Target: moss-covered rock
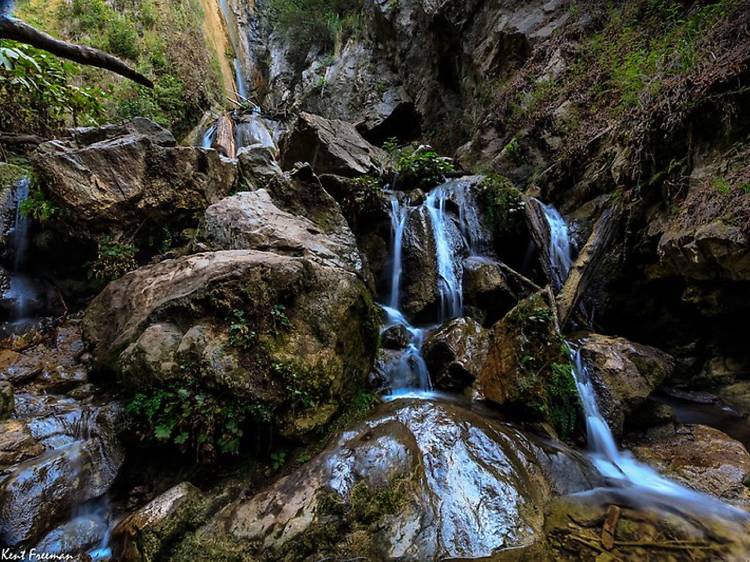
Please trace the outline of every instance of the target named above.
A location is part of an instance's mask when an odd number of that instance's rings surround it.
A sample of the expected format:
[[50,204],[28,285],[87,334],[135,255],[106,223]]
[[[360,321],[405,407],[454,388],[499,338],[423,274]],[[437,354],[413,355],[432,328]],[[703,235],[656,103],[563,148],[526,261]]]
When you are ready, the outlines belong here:
[[554,314],[543,293],[538,293],[522,301],[494,326],[489,351],[475,387],[482,396],[496,403],[510,406],[531,419],[549,421],[562,437],[569,437],[575,429],[579,415],[579,402],[572,371],[568,349],[556,326]]
[[199,254],[142,268],[109,285],[88,307],[84,321],[84,330],[99,368],[111,370],[132,393],[184,390],[188,396],[199,396],[201,386],[215,398],[219,407],[253,404],[263,408],[289,437],[300,437],[324,426],[363,383],[373,363],[378,337],[379,315],[367,287],[355,274],[306,259],[252,251],[238,250]]

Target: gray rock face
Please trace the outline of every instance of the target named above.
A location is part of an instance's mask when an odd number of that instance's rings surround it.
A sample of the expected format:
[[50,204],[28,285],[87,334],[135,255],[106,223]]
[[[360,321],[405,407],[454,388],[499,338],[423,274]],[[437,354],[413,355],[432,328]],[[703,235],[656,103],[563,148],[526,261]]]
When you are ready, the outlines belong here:
[[518,300],[516,293],[510,284],[498,263],[487,258],[471,256],[465,259],[463,263],[463,284],[464,304],[468,307],[471,314],[478,316],[480,321],[486,326],[492,325],[513,307]]
[[[213,522],[197,534],[198,538],[231,544],[253,544],[267,554],[297,548],[323,524],[339,531],[331,539],[336,553],[379,560],[434,561],[450,558],[480,558],[503,550],[533,544],[541,539],[542,512],[561,466],[566,465],[573,487],[589,484],[587,467],[564,450],[546,451],[513,428],[446,403],[398,401],[381,409],[366,423],[341,435],[337,443],[303,467],[254,497],[236,501],[218,513]],[[368,511],[369,502],[388,494],[392,500],[379,512]],[[326,546],[308,538],[318,559],[324,555]]]
[[327,234],[309,219],[286,212],[278,207],[267,190],[261,189],[251,192],[242,192],[225,199],[208,208],[205,215],[206,238],[213,247],[228,250],[250,249],[273,252],[277,254],[308,257],[321,263],[335,266],[363,274],[363,265],[353,235],[346,225],[338,231]]
[[643,404],[658,385],[672,374],[674,367],[674,360],[667,354],[655,348],[631,342],[623,338],[589,334],[581,342],[581,353],[586,362],[595,387],[600,410],[615,435],[621,435],[626,418],[639,406]]
[[286,170],[298,162],[309,162],[316,174],[336,174],[344,176],[356,176],[370,173],[377,174],[382,171],[386,156],[385,152],[364,140],[354,126],[341,120],[329,120],[319,116],[303,112],[299,116],[296,125],[284,142],[282,157],[282,165]]
[[89,229],[105,231],[120,230],[149,218],[161,220],[179,213],[203,209],[228,193],[236,181],[236,164],[221,158],[217,152],[194,147],[174,147],[174,138],[165,130],[143,119],[123,125],[87,130],[66,140],[52,141],[41,144],[31,158],[45,182],[49,196],[70,214],[66,224],[72,230],[79,224]]
[[439,330],[430,335],[423,346],[423,352],[432,380],[437,388],[452,391],[461,391],[472,384],[479,375],[486,357],[490,343],[489,333],[482,328],[477,322],[469,318],[457,318],[449,322]]

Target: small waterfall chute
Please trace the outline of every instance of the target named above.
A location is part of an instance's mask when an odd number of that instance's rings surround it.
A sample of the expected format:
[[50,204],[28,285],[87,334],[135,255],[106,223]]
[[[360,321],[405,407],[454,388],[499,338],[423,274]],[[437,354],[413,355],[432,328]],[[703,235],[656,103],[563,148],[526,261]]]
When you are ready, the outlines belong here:
[[567,223],[557,209],[551,205],[541,204],[549,227],[549,248],[550,266],[554,279],[552,279],[556,289],[560,289],[564,284],[569,274],[573,264],[572,245],[570,240],[569,229]]
[[428,195],[425,203],[431,218],[436,251],[438,282],[438,288],[440,299],[440,314],[438,320],[441,322],[461,315],[463,308],[463,299],[461,275],[452,246],[448,231],[450,218],[446,212],[446,202],[448,198],[448,190],[439,185]]
[[654,469],[639,461],[630,452],[620,450],[606,421],[600,412],[594,388],[580,350],[572,351],[573,368],[572,372],[580,398],[586,421],[587,437],[591,458],[596,469],[609,481],[624,489],[619,492],[635,502],[646,506],[655,505],[663,508],[698,515],[711,515],[730,520],[749,521],[750,514],[713,497],[690,489],[661,475]]

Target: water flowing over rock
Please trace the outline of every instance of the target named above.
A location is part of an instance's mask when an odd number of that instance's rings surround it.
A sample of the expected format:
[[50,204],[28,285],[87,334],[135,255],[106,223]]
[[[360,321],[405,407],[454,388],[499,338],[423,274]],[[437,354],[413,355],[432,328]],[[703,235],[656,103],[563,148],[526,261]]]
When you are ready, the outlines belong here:
[[[377,412],[369,421],[341,435],[336,443],[297,472],[285,477],[257,496],[234,502],[217,514],[214,521],[195,535],[192,548],[206,544],[251,544],[267,553],[295,553],[293,557],[356,556],[381,560],[425,561],[490,556],[505,549],[527,547],[541,540],[542,510],[552,490],[557,488],[563,465],[572,491],[589,484],[589,469],[575,455],[562,449],[545,449],[510,426],[484,418],[453,404],[427,401],[398,401]],[[326,541],[315,540],[325,528]]]
[[742,444],[716,429],[702,425],[680,425],[667,424],[648,431],[642,436],[629,440],[628,447],[640,460],[647,463],[666,475],[698,491],[713,495],[728,502],[748,509],[750,505],[750,491],[746,484],[750,471],[750,454]]
[[372,173],[377,174],[382,171],[386,157],[385,152],[371,145],[361,137],[353,125],[339,120],[330,120],[303,112],[299,117],[295,128],[284,141],[282,153],[282,165],[286,170],[298,162],[308,162],[317,174],[335,174],[350,176]]
[[202,209],[226,195],[234,185],[236,178],[236,165],[221,158],[217,152],[196,147],[175,147],[175,141],[170,133],[147,120],[140,118],[121,126],[112,126],[77,132],[72,138],[42,143],[32,157],[45,183],[47,192],[53,200],[69,213],[66,224],[76,235],[74,224],[87,230],[111,234],[141,223],[146,219],[165,220],[176,215]]
[[671,375],[674,369],[674,361],[669,355],[654,348],[634,343],[622,338],[592,334],[588,334],[579,344],[580,351],[587,364],[595,389],[600,410],[614,434],[618,436],[622,434],[623,426],[628,416],[644,403],[655,388]]
[[[39,540],[42,534],[66,517],[80,504],[105,494],[114,480],[123,460],[123,454],[116,439],[116,433],[121,415],[120,409],[114,405],[102,407],[90,406],[83,407],[74,400],[59,398],[37,398],[31,395],[19,395],[22,406],[17,406],[18,420],[23,425],[10,431],[25,433],[35,441],[34,450],[24,444],[25,453],[19,451],[21,458],[29,457],[17,464],[11,465],[0,485],[0,536],[5,544],[12,545]],[[40,454],[36,453],[38,445],[44,451]],[[2,423],[17,424],[14,419]]]
[[[157,357],[147,372],[140,372],[140,380],[158,384],[173,377],[179,365],[201,364],[207,367],[200,371],[207,383],[230,392],[234,396],[276,405],[293,398],[279,385],[283,382],[269,371],[272,364],[285,372],[304,373],[303,381],[318,406],[285,411],[287,425],[284,430],[288,435],[300,435],[326,422],[354,389],[363,381],[372,364],[377,333],[375,314],[370,296],[362,281],[348,271],[316,263],[308,258],[284,256],[258,251],[233,250],[198,254],[141,268],[110,284],[89,306],[84,317],[84,334],[92,346],[96,362],[123,374],[123,366],[132,364],[132,357]],[[257,339],[249,342],[254,346],[249,352],[230,338],[229,330],[233,311],[239,311],[255,330]],[[175,350],[176,335],[157,339],[157,348],[146,349],[144,343],[157,318],[179,327],[183,335]],[[284,329],[271,323],[283,311]],[[126,384],[131,378],[125,375],[121,380]]]

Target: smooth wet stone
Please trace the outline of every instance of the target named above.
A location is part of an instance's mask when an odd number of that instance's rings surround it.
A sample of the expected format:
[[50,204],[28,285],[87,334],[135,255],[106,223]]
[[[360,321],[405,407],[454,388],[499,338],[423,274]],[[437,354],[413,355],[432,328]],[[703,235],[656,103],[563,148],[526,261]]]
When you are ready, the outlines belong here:
[[[23,410],[30,416],[18,421],[24,425],[19,429],[21,444],[15,450],[39,452],[10,467],[0,485],[0,540],[6,544],[32,543],[68,516],[76,506],[105,494],[114,480],[124,459],[116,434],[122,412],[118,405],[112,404],[100,407],[84,406],[70,399],[56,400],[52,397],[47,400],[34,400]],[[32,446],[25,435],[30,435],[34,442]]]
[[[191,540],[190,544],[224,544],[261,549],[266,556],[294,552],[308,552],[311,560],[324,559],[330,546],[342,558],[358,556],[374,560],[425,561],[489,556],[504,549],[530,546],[541,540],[544,504],[565,478],[570,492],[592,485],[588,463],[563,448],[553,450],[542,447],[514,428],[449,403],[405,400],[385,405],[368,421],[340,435],[336,443],[296,472],[286,476],[256,496],[231,503]],[[328,545],[314,541],[323,524],[335,532]],[[310,543],[312,550],[295,550]]]
[[397,324],[386,329],[381,335],[381,343],[384,348],[394,350],[400,350],[405,348],[408,344],[411,337],[407,329],[403,325]]
[[81,555],[87,551],[99,545],[106,534],[108,529],[108,522],[97,513],[78,516],[49,532],[35,547],[37,551],[52,554],[62,554]]
[[471,256],[463,260],[463,284],[464,304],[468,307],[473,307],[473,312],[481,313],[482,318],[477,318],[486,326],[491,326],[513,307],[518,300],[517,296],[497,262],[486,258]]

